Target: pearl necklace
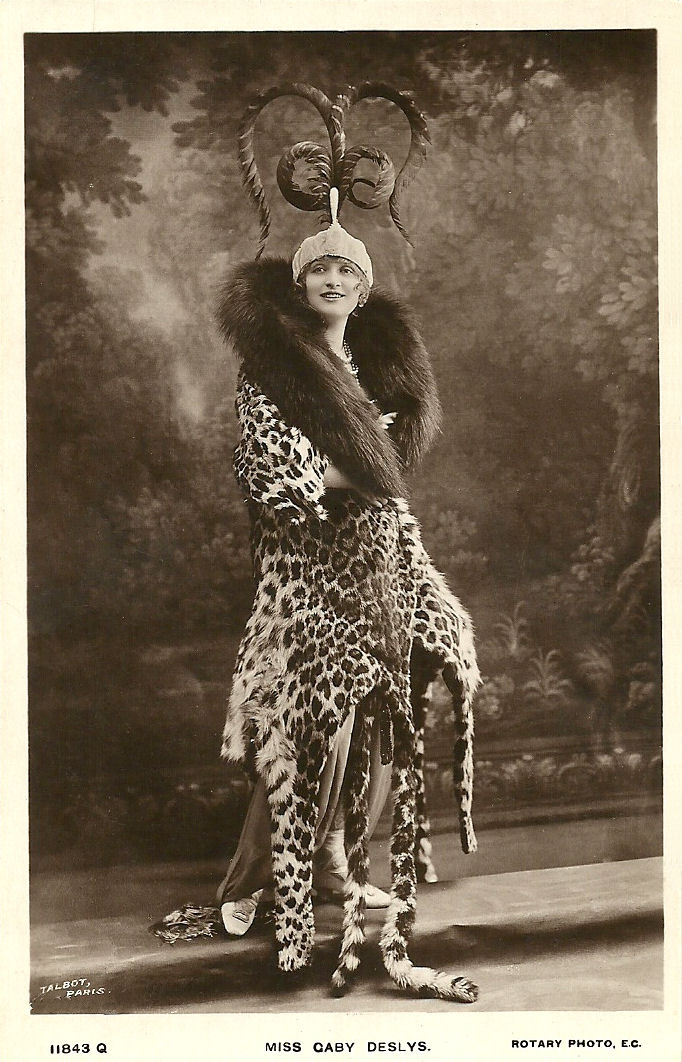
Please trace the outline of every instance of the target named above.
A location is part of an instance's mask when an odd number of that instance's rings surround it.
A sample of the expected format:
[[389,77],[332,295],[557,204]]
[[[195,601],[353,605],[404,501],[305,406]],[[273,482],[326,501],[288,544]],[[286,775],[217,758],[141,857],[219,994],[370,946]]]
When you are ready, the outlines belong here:
[[343,354],[336,354],[337,357],[348,370],[356,377],[358,376],[358,369],[353,359],[351,350],[349,344],[344,339],[343,346]]

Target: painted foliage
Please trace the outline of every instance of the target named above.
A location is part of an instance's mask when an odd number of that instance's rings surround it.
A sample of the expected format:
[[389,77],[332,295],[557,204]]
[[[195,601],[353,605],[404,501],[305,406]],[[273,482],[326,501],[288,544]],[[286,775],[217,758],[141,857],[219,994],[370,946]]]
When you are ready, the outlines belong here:
[[[251,600],[247,522],[229,465],[236,435],[233,401],[235,369],[213,323],[217,287],[230,266],[256,253],[258,226],[242,192],[234,138],[244,106],[263,87],[301,77],[331,94],[371,77],[411,91],[427,115],[432,144],[428,162],[404,196],[403,215],[414,246],[404,243],[381,211],[349,211],[343,222],[368,244],[380,283],[407,299],[421,319],[446,414],[443,434],[410,492],[429,553],[470,606],[478,629],[484,683],[476,708],[482,800],[570,800],[567,765],[583,754],[596,790],[658,793],[660,706],[660,568],[656,263],[655,36],[646,31],[572,33],[185,34],[29,35],[26,39],[27,359],[29,430],[30,636],[34,840],[44,851],[66,836],[99,835],[102,852],[144,851],[144,809],[204,792],[202,769],[217,762],[220,728],[236,639]],[[274,187],[276,160],[296,141],[323,137],[320,118],[300,101],[278,100],[258,118],[255,144],[272,207],[271,253],[289,254],[313,222],[283,203]],[[399,160],[409,145],[408,126],[390,102],[363,101],[355,107],[348,141],[377,143]],[[449,722],[445,696],[436,688],[431,716],[432,802],[444,801],[438,779],[439,743]],[[210,784],[209,805],[219,788],[239,795],[241,781]],[[641,767],[626,766],[634,747],[641,750]]]

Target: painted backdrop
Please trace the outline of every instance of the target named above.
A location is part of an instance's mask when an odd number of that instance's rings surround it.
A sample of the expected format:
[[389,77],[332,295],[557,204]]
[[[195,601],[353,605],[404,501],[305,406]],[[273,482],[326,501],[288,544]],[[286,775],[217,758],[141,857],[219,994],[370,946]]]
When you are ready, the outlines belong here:
[[[245,510],[232,478],[234,363],[217,335],[213,314],[217,284],[232,265],[255,254],[258,225],[241,189],[235,149],[237,123],[247,101],[273,84],[302,79],[330,94],[369,78],[412,91],[428,119],[432,144],[429,160],[406,195],[405,219],[414,247],[401,240],[386,212],[346,209],[343,223],[368,243],[381,284],[406,295],[421,319],[446,410],[443,434],[411,491],[428,550],[474,614],[485,681],[476,705],[478,765],[476,808],[485,823],[532,808],[550,814],[631,807],[660,795],[660,558],[658,440],[655,118],[655,35],[646,31],[516,33],[44,34],[26,36],[27,359],[29,458],[31,817],[34,865],[221,854],[238,825],[247,783],[217,759],[235,645],[251,599]],[[324,142],[324,128],[311,106],[290,99],[274,102],[258,120],[257,151],[274,215],[268,251],[289,254],[313,221],[283,203],[273,179],[282,151],[303,138]],[[406,121],[391,103],[366,101],[354,109],[348,142],[379,144],[400,164],[410,142]],[[446,700],[436,687],[426,751],[432,815],[452,816]]]

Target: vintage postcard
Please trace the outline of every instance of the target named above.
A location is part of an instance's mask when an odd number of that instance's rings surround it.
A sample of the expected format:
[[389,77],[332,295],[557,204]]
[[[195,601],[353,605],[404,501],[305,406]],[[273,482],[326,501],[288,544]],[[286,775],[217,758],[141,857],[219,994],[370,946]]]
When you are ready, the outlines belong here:
[[423,4],[35,3],[8,0],[1,7],[5,130],[3,293],[2,826],[5,968],[0,1053],[11,1062],[78,1054],[130,1060],[350,1056],[524,1058],[674,1060],[680,1051],[679,671],[679,477],[680,15],[677,4]]

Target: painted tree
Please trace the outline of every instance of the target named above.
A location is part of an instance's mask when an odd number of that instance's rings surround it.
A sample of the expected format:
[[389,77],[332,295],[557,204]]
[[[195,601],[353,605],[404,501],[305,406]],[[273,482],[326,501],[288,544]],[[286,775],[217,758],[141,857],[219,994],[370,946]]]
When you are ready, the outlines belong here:
[[[438,563],[471,591],[488,578],[496,585],[570,575],[591,537],[599,537],[602,561],[580,585],[614,587],[619,570],[635,561],[656,508],[655,184],[651,152],[651,34],[404,34],[344,34],[342,51],[336,34],[269,34],[46,36],[27,41],[28,302],[34,585],[44,587],[43,602],[68,601],[72,619],[96,604],[98,615],[148,611],[157,619],[191,595],[193,565],[202,572],[197,592],[218,619],[218,596],[208,590],[234,568],[227,547],[216,547],[214,570],[202,560],[202,541],[223,542],[221,527],[242,513],[227,468],[235,427],[228,401],[235,369],[216,337],[211,318],[213,293],[223,269],[255,251],[257,226],[244,201],[235,154],[236,126],[246,102],[266,85],[302,76],[329,92],[372,76],[412,90],[428,112],[433,145],[429,162],[406,197],[405,220],[415,231],[414,251],[393,231],[386,211],[349,212],[345,222],[368,242],[383,282],[404,292],[421,315],[447,412],[445,434],[414,488],[414,503]],[[300,103],[282,99],[259,118],[256,146],[273,212],[271,251],[286,254],[309,229],[313,217],[296,214],[274,190],[274,171],[282,151],[298,138],[325,139],[320,117]],[[140,276],[94,272],[106,210],[117,217],[136,210],[145,258],[173,291],[179,310],[173,325],[143,325],[139,314]],[[400,165],[407,147],[407,126],[392,105],[364,102],[351,114],[348,142],[378,142]],[[175,129],[175,150],[163,178],[145,186],[134,143],[140,111],[158,115],[158,135]],[[184,78],[195,85],[193,118],[176,121],[174,100]],[[210,434],[217,430],[222,448],[217,455]]]
[[[124,617],[127,623],[166,623],[177,616],[176,601],[186,599],[189,615],[196,613],[201,592],[182,594],[196,584],[206,542],[219,551],[222,562],[236,549],[240,559],[205,576],[219,588],[231,574],[237,577],[246,559],[245,531],[236,499],[219,513],[218,499],[225,495],[211,483],[229,460],[229,436],[219,435],[224,450],[219,456],[195,426],[183,425],[173,373],[181,340],[135,318],[141,296],[139,279],[109,268],[98,274],[89,267],[102,249],[93,205],[102,204],[118,219],[139,208],[146,198],[139,180],[141,164],[126,140],[113,134],[112,117],[124,107],[140,107],[163,116],[185,70],[172,46],[142,38],[85,36],[29,37],[27,47],[27,333],[29,428],[31,571],[31,618],[34,628],[48,631],[73,624],[82,629],[114,624]],[[226,545],[220,530],[233,513],[238,546]],[[234,593],[207,611],[229,616]]]

